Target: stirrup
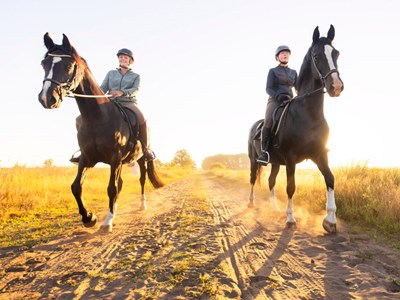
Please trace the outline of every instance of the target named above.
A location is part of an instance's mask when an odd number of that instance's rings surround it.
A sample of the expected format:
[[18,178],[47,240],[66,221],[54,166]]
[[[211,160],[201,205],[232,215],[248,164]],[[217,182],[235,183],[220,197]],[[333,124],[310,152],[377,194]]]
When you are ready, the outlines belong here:
[[[81,154],[80,150],[78,150],[75,152],[74,153],[69,160],[71,163],[78,164],[80,159]],[[80,153],[77,155],[75,154]]]
[[262,154],[255,160],[258,162],[266,166],[270,161],[270,156],[268,152],[266,151],[262,151]]
[[145,161],[151,161],[155,159],[156,157],[155,153],[151,150],[150,149],[146,149],[145,151],[144,149],[144,155]]

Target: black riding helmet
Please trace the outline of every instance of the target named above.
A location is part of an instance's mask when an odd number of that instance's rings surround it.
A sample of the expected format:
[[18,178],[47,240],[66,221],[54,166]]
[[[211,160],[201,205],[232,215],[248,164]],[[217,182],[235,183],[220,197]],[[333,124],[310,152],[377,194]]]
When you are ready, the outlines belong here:
[[275,52],[275,57],[277,57],[278,56],[280,52],[284,51],[288,51],[291,55],[291,51],[289,47],[285,45],[282,45],[278,47]]
[[133,64],[134,59],[132,51],[126,48],[123,48],[119,50],[117,54],[117,56],[121,55],[125,55],[129,56],[132,60],[131,64],[132,62]]

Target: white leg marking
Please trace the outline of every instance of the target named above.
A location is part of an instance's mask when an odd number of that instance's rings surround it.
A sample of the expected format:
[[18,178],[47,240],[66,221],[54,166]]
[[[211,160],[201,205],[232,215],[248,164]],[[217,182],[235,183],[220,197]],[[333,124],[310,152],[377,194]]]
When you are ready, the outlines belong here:
[[276,212],[280,212],[280,210],[277,204],[275,194],[275,189],[273,189],[275,188],[271,189],[270,194],[270,207]]
[[286,224],[287,223],[296,223],[296,221],[294,217],[293,204],[293,199],[289,199],[288,201],[288,205],[286,210],[287,218]]
[[[47,107],[47,100],[46,95],[51,83],[50,81],[45,81],[43,85],[43,88],[41,94],[41,98],[46,107]],[[53,57],[52,65],[47,77],[44,79],[52,79],[53,75],[53,69],[56,63],[60,62],[62,60],[61,57]]]
[[112,229],[112,223],[114,216],[114,214],[109,211],[106,216],[105,221],[104,221],[102,226],[107,227],[105,226],[109,226],[110,229]]
[[141,210],[145,210],[147,209],[146,198],[145,194],[144,193],[141,197],[141,204],[140,208]]
[[326,207],[327,215],[325,218],[325,220],[333,224],[336,224],[336,217],[335,213],[336,211],[336,207],[334,195],[334,190],[330,188],[328,188],[327,195],[327,200]]
[[255,202],[254,191],[254,185],[251,185],[251,188],[249,198],[248,207],[254,207]]

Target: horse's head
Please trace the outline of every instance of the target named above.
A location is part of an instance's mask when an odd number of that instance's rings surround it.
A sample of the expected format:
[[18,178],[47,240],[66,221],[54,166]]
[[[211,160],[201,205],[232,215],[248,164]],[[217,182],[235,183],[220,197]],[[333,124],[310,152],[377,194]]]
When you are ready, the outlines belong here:
[[314,77],[321,80],[325,87],[328,93],[332,97],[338,97],[343,90],[344,86],[342,81],[339,75],[337,60],[339,56],[339,51],[332,46],[332,42],[334,38],[335,34],[335,28],[331,25],[327,35],[327,37],[320,37],[318,26],[315,29],[313,35],[313,42],[309,53],[311,57],[311,61]]
[[39,101],[45,108],[49,109],[58,108],[65,97],[66,96],[77,87],[82,77],[82,72],[79,63],[80,59],[75,50],[71,45],[66,35],[63,35],[62,45],[55,45],[49,34],[47,32],[44,36],[44,43],[48,51],[47,51],[41,64],[45,72],[42,89],[38,95]]

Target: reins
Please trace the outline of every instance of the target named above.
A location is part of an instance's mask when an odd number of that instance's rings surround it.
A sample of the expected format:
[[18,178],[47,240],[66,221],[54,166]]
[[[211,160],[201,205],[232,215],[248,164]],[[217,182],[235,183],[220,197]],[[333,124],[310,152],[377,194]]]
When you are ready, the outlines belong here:
[[335,72],[340,73],[335,69],[331,70],[324,76],[322,76],[321,72],[320,72],[312,55],[311,56],[314,66],[318,73],[323,85],[321,87],[314,90],[305,94],[291,98],[285,106],[282,113],[278,123],[274,134],[276,135],[278,132],[282,124],[284,118],[292,101],[293,101],[299,98],[304,98],[312,95],[318,92],[323,91],[323,93],[326,93],[325,88],[325,79],[331,74]]

